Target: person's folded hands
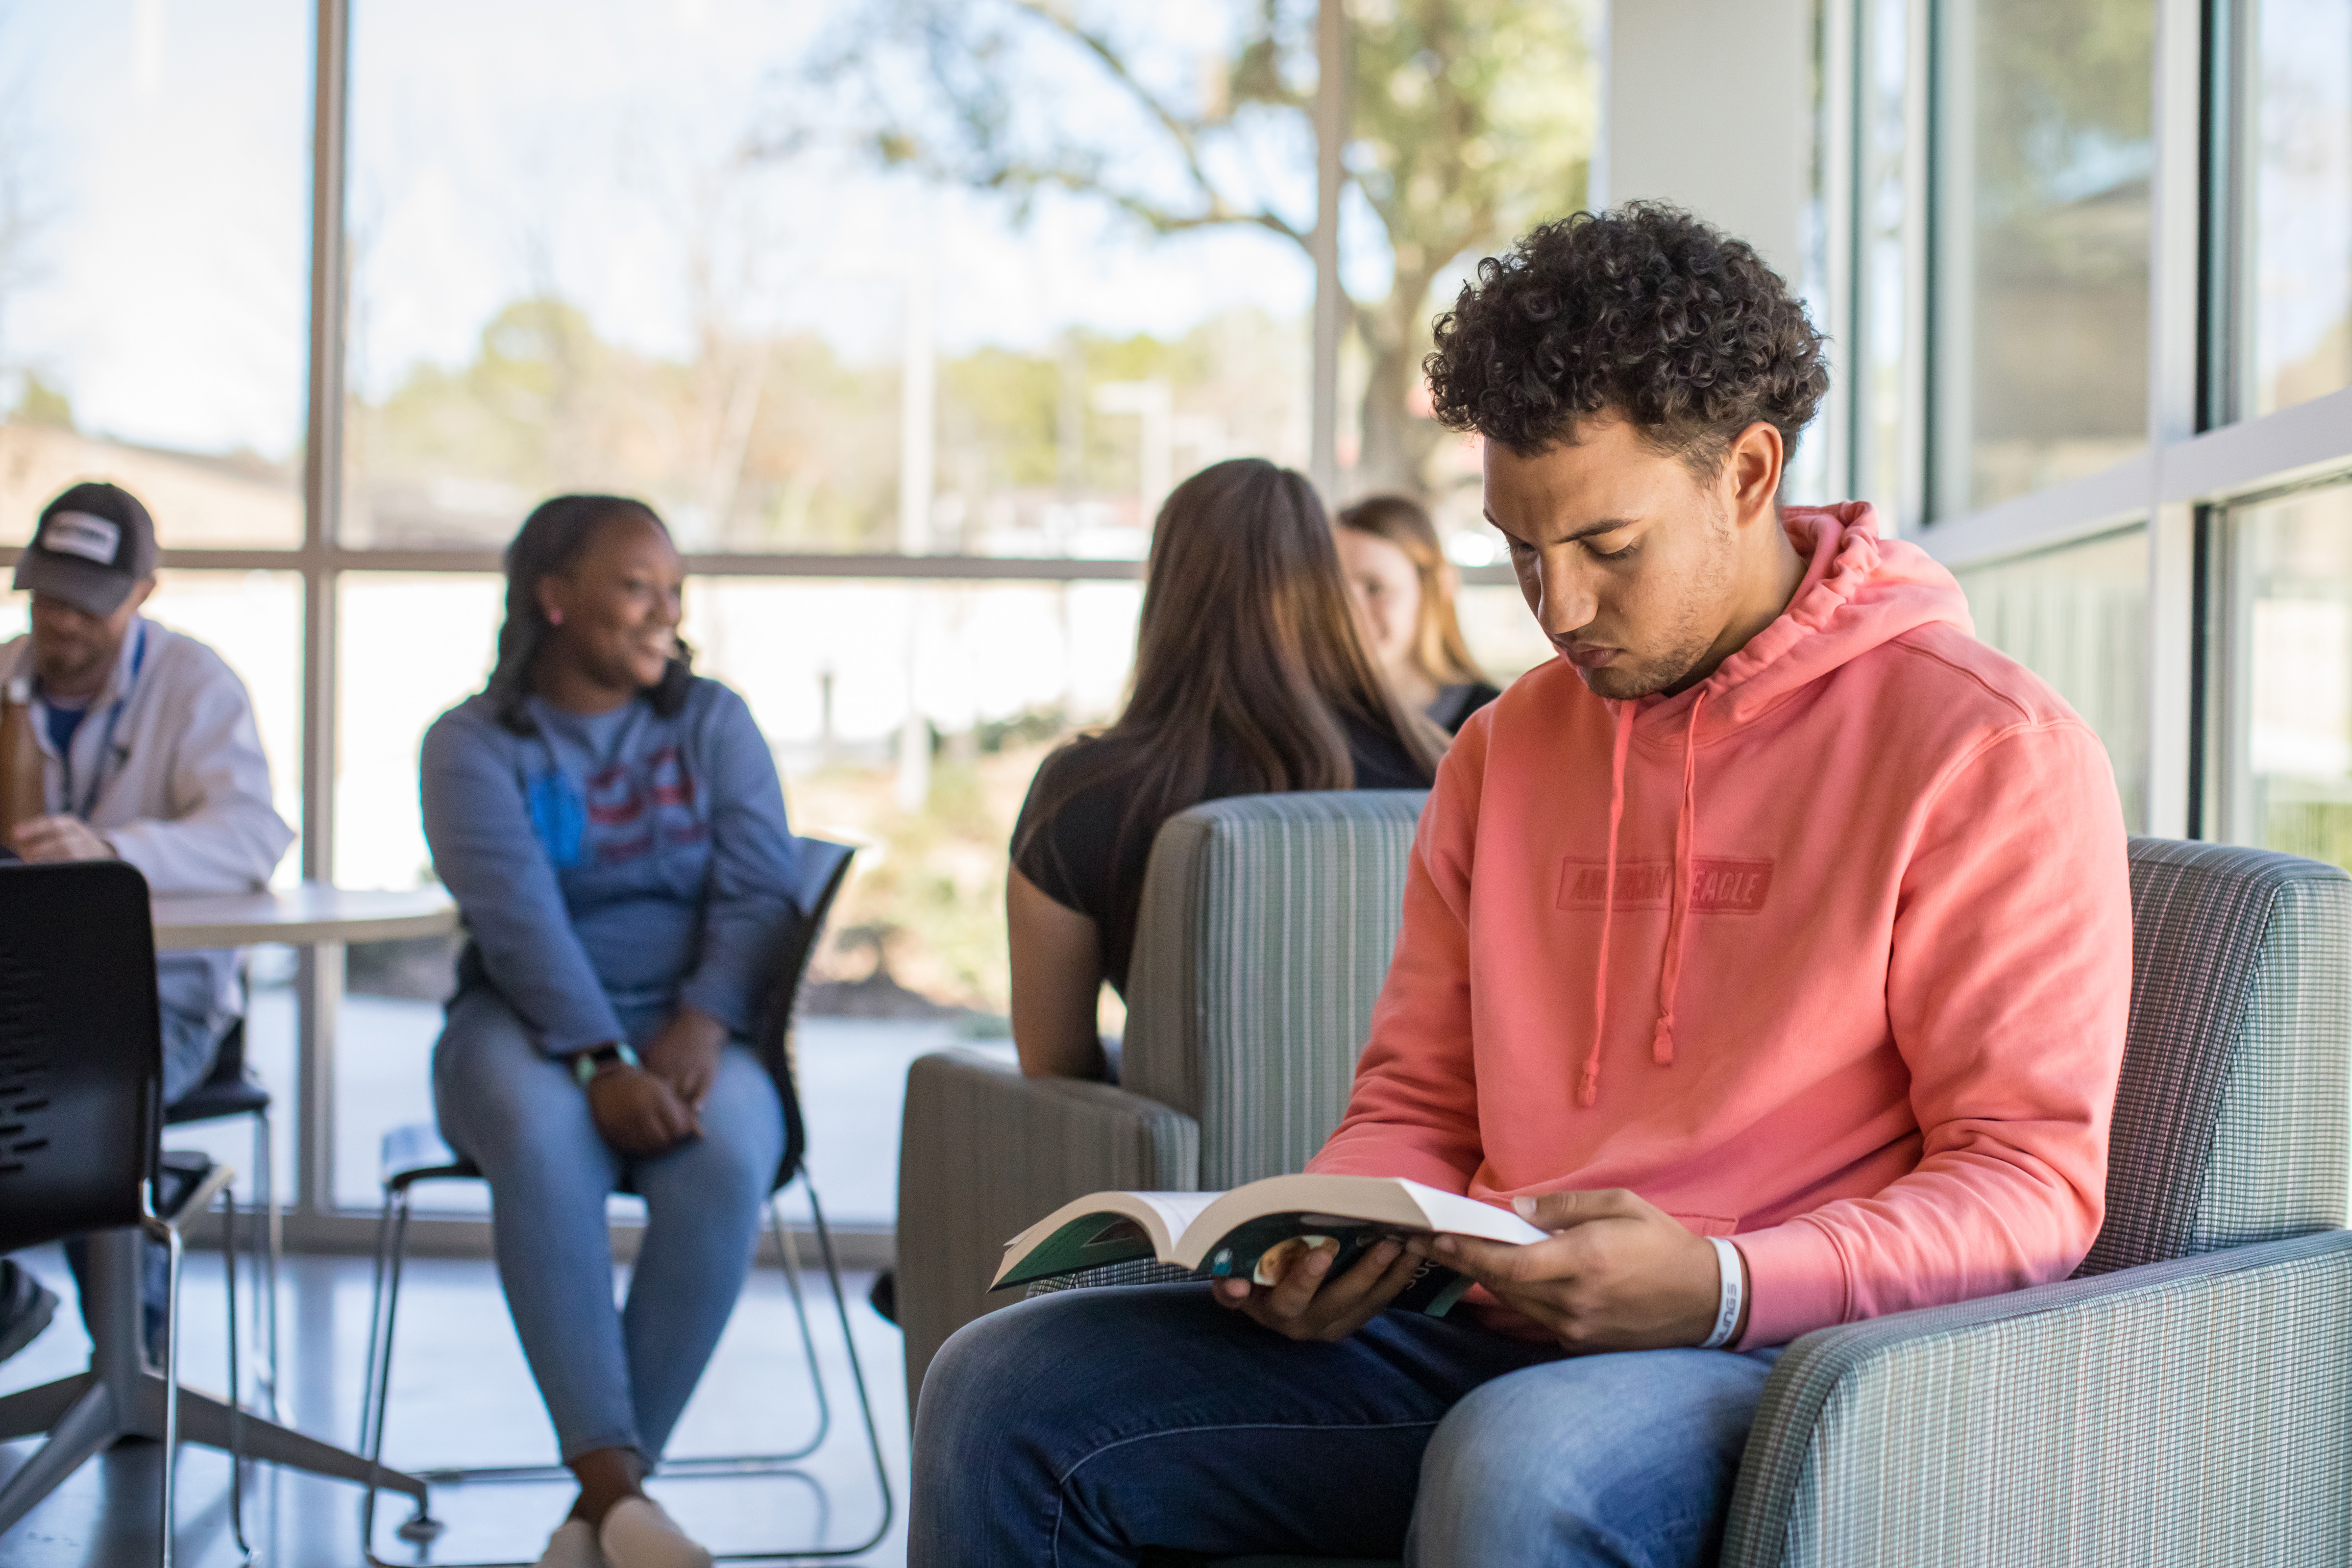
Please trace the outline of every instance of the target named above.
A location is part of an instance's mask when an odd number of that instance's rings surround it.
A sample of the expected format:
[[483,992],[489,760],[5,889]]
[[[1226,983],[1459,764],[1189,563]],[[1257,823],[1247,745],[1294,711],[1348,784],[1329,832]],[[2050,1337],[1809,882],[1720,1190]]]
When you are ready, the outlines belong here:
[[111,846],[80,818],[67,815],[54,815],[25,820],[16,826],[11,837],[12,846],[26,861],[37,863],[111,859],[118,858]]
[[592,1120],[599,1134],[610,1147],[624,1154],[649,1155],[664,1152],[702,1133],[693,1109],[660,1077],[636,1067],[614,1067],[592,1078],[586,1090]]
[[1714,1328],[1722,1281],[1711,1243],[1630,1191],[1612,1190],[1549,1194],[1514,1200],[1520,1216],[1551,1234],[1546,1239],[1517,1246],[1458,1236],[1417,1237],[1409,1249],[1469,1276],[1502,1304],[1529,1318],[1572,1352],[1596,1352],[1697,1346]]
[[1385,1309],[1412,1279],[1421,1263],[1402,1242],[1386,1238],[1368,1249],[1349,1269],[1333,1279],[1329,1274],[1339,1247],[1328,1240],[1294,1258],[1273,1285],[1261,1286],[1241,1278],[1219,1279],[1213,1287],[1213,1299],[1222,1306],[1241,1311],[1263,1326],[1293,1340],[1338,1341],[1348,1337]]
[[728,1036],[726,1026],[710,1015],[690,1005],[682,1006],[657,1031],[641,1053],[646,1070],[668,1084],[679,1100],[698,1112],[706,1102],[717,1075]]

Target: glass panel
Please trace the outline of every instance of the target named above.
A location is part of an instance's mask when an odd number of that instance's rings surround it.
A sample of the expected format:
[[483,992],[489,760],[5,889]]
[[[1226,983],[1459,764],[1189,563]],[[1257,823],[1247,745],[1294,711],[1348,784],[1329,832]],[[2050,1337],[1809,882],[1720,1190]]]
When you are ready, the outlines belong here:
[[[503,580],[488,574],[353,574],[338,582],[338,723],[334,876],[343,886],[407,888],[433,881],[418,805],[418,752],[425,731],[439,714],[481,688],[491,667],[503,594]],[[428,1062],[452,980],[456,939],[356,946],[346,951],[345,997],[335,1038],[335,1202],[371,1210],[381,1202],[377,1153],[385,1131],[433,1118]],[[419,1205],[460,1213],[486,1209],[487,1196],[473,1184],[433,1184],[419,1190]]]
[[[836,122],[798,136],[792,119],[824,98],[814,62],[845,47],[845,8],[744,5],[656,6],[595,0],[362,2],[353,7],[351,412],[345,540],[362,546],[503,543],[532,502],[555,489],[616,489],[653,500],[688,550],[907,552],[1141,558],[1147,519],[1174,477],[1236,451],[1303,460],[1310,266],[1303,247],[1259,226],[1229,226],[1163,242],[1112,207],[1048,190],[1028,204],[942,191],[839,150],[856,130]],[[1133,25],[1182,35],[1145,65],[1178,60],[1179,96],[1199,92],[1212,73],[1192,68],[1223,21],[1177,7],[1137,12]],[[1124,157],[1158,129],[1117,114],[1087,129]],[[1295,138],[1268,142],[1265,177],[1294,184],[1311,163]],[[881,75],[927,69],[919,55],[873,64]],[[864,42],[886,53],[898,35],[876,26]]]
[[1857,67],[1856,136],[1861,150],[1855,178],[1857,251],[1854,260],[1855,324],[1862,352],[1843,356],[1854,402],[1854,494],[1875,504],[1884,519],[1906,522],[1904,429],[1912,302],[1906,299],[1906,230],[1911,202],[1921,199],[1906,180],[1909,131],[1908,95],[1921,87],[1911,80],[1908,62],[1911,9],[1908,0],[1865,0],[1859,9],[1862,43]]
[[[294,573],[164,570],[145,613],[160,624],[198,638],[217,652],[245,684],[269,765],[276,810],[299,834],[301,819],[299,751],[302,587]],[[278,1100],[274,1122],[280,1196],[289,1193],[297,1082],[293,1063],[295,1017],[291,952],[282,948],[253,949],[248,963],[247,1061]],[[251,1194],[256,1170],[250,1126],[245,1118],[172,1129],[170,1146],[200,1149],[236,1168],[238,1193]],[[11,593],[0,597],[0,641],[26,631],[28,595]],[[285,885],[299,880],[302,849],[298,837],[277,866],[275,880]]]
[[1979,637],[2032,670],[2059,692],[2101,737],[2113,765],[2127,828],[2144,832],[2147,820],[2148,690],[2147,631],[2147,560],[2145,529],[2135,529],[1956,574],[1969,599]]
[[2228,515],[2230,679],[2220,703],[2225,725],[2222,836],[2231,841],[2281,850],[2352,867],[2352,487],[2341,485],[2233,511]]
[[1140,584],[1123,583],[939,584],[698,578],[688,586],[687,632],[700,668],[741,692],[776,750],[796,831],[862,847],[804,994],[797,1046],[811,1131],[811,1166],[830,1211],[859,1223],[889,1224],[894,1217],[899,1110],[907,1063],[942,1044],[1003,1037],[1009,989],[1003,910],[1011,826],[1039,761],[1071,729],[1114,717],[1125,695],[1140,602]]
[[2146,446],[2154,0],[1949,0],[1940,16],[1930,501],[1937,515],[1953,515],[2112,466]]
[[115,3],[8,7],[0,21],[0,542],[22,542],[43,503],[72,481],[96,477],[118,481],[147,503],[164,547],[296,545],[300,540],[299,449],[304,405],[310,7],[304,0],[231,0],[196,11]]
[[2251,178],[2247,180],[2253,260],[2249,301],[2253,316],[2252,414],[2265,413],[2352,384],[2352,0],[2247,0],[2253,16]]

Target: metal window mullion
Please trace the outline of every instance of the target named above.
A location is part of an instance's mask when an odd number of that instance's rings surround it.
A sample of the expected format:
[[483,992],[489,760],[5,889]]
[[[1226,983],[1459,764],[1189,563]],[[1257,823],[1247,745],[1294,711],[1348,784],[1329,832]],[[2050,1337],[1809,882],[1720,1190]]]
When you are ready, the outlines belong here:
[[[302,774],[302,874],[308,879],[332,880],[336,716],[336,510],[342,490],[341,453],[346,318],[345,209],[350,0],[317,0],[315,27],[309,380],[304,468],[304,542],[297,557],[304,585]],[[300,1107],[296,1209],[313,1214],[331,1209],[334,1159],[334,1039],[344,974],[340,943],[302,949],[297,987]]]
[[1826,500],[1864,494],[1857,456],[1868,351],[1863,329],[1862,248],[1866,225],[1860,205],[1864,199],[1860,48],[1864,33],[1859,10],[1865,0],[1822,0],[1820,7],[1821,133],[1824,144],[1816,151],[1825,275],[1822,327],[1831,336],[1833,370],[1829,395],[1816,426],[1823,447],[1822,480]]
[[1341,190],[1347,177],[1342,158],[1348,125],[1347,88],[1348,25],[1344,0],[1319,0],[1317,22],[1318,79],[1312,110],[1317,153],[1317,218],[1311,245],[1316,278],[1312,322],[1309,466],[1311,478],[1328,503],[1338,502],[1339,475],[1337,450],[1339,343],[1346,320],[1346,297],[1340,278],[1339,228]]
[[2187,837],[2191,830],[2189,799],[2196,741],[2191,729],[2196,569],[2195,510],[2188,499],[2166,494],[2164,455],[2197,435],[2200,408],[2199,366],[2205,318],[2200,307],[2204,268],[2201,216],[2206,204],[2205,0],[2158,0],[2151,95],[2152,150],[2147,421],[2149,443],[2158,455],[2149,475],[2147,644],[2148,723],[2147,831],[2163,837]]
[[1906,16],[1902,243],[1904,260],[1903,336],[1898,510],[1899,531],[1906,536],[1918,533],[1927,518],[1930,325],[1935,187],[1932,177],[1933,75],[1937,55],[1932,0],[1907,0]]

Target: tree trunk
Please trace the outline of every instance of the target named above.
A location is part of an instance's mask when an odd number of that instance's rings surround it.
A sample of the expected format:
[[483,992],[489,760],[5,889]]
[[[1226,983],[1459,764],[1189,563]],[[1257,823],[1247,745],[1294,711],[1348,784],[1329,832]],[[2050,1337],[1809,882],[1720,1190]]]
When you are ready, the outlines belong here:
[[1421,359],[1427,351],[1427,323],[1423,318],[1432,279],[1427,275],[1400,276],[1390,297],[1368,315],[1370,368],[1360,415],[1362,439],[1358,462],[1346,479],[1350,495],[1378,490],[1402,491],[1418,498],[1427,493],[1426,464],[1444,434],[1441,426],[1414,411],[1422,384]]

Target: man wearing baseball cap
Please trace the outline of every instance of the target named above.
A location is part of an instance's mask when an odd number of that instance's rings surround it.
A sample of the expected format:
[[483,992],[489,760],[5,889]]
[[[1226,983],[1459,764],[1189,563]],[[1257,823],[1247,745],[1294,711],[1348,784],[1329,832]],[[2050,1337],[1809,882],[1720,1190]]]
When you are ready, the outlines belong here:
[[[231,892],[264,887],[294,835],[271,806],[270,781],[247,692],[238,678],[211,648],[138,614],[154,587],[157,550],[151,517],[138,499],[110,483],[75,484],[47,505],[15,571],[14,587],[31,593],[31,633],[0,647],[0,681],[29,701],[44,764],[45,815],[17,826],[5,847],[27,861],[118,858],[135,866],[156,893]],[[157,963],[165,1104],[174,1103],[205,1080],[224,1037],[244,1009],[235,952],[159,953]],[[31,1340],[46,1322],[55,1300],[15,1265],[0,1262],[0,1359]],[[160,1293],[151,1284],[151,1325],[159,1321]]]

